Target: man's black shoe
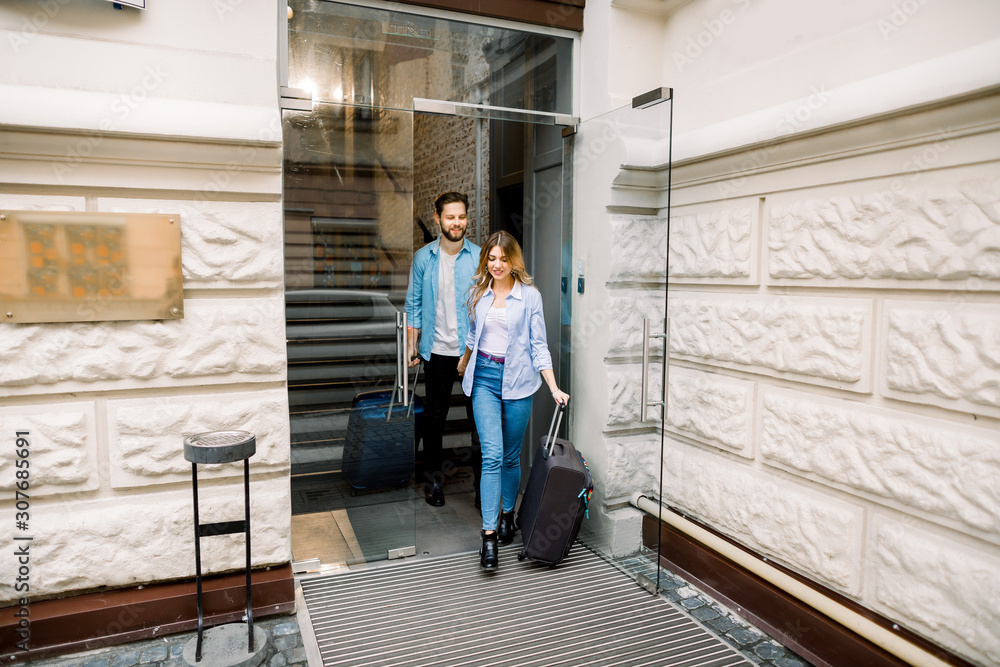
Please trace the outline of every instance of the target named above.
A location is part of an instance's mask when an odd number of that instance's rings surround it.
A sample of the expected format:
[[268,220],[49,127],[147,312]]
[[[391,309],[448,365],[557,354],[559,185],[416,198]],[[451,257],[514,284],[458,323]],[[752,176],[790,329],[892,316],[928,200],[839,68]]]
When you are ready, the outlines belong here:
[[439,484],[433,483],[434,484],[425,485],[425,501],[429,504],[438,507],[445,505],[444,494]]

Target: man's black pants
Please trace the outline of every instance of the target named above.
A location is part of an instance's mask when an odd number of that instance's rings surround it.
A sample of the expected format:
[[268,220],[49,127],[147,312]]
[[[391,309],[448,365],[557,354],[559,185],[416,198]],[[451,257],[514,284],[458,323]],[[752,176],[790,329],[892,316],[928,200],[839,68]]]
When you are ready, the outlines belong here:
[[[442,445],[443,431],[449,410],[454,383],[458,379],[457,364],[461,357],[432,354],[430,360],[424,362],[425,399],[422,431],[424,466],[424,474],[426,482],[437,481],[443,485],[445,476],[442,467]],[[464,396],[467,415],[470,423],[472,439],[472,453],[470,462],[473,467],[475,489],[478,493],[481,470],[481,450],[470,398]]]

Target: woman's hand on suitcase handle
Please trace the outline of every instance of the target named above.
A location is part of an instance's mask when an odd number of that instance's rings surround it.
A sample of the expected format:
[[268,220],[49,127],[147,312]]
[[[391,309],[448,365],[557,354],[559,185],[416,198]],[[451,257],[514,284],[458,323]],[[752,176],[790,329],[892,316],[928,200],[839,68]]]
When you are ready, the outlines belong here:
[[570,398],[569,394],[565,393],[558,389],[557,389],[551,393],[556,403],[560,405],[565,407],[568,403]]
[[542,377],[547,385],[554,399],[559,405],[564,406],[568,403],[570,396],[559,389],[556,383],[556,379],[552,369],[543,369],[541,372]]

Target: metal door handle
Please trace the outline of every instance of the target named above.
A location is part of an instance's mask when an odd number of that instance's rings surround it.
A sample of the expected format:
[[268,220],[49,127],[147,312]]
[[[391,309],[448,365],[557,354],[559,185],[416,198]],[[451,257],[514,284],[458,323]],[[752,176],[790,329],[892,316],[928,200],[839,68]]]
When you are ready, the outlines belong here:
[[418,383],[420,368],[420,364],[416,364],[412,386],[412,393],[409,392],[408,366],[409,360],[407,317],[405,312],[396,312],[396,318],[397,366],[396,371],[397,373],[386,417],[387,423],[391,420],[397,394],[401,396],[401,407],[407,407],[407,418],[411,417],[415,402],[415,394]]
[[408,367],[409,359],[408,340],[407,315],[404,310],[401,314],[402,318],[401,325],[401,332],[402,349],[400,355],[400,366],[402,378],[402,385],[403,407],[408,407],[410,403],[410,398],[408,392]]
[[[664,340],[664,347],[663,364],[667,365],[669,361],[668,344],[669,319],[664,319],[664,334],[650,334],[650,319],[646,317],[643,321],[642,344],[641,381],[640,402],[640,422],[647,422],[648,406],[665,406],[665,401],[648,401],[648,393],[649,339],[661,338]],[[662,391],[666,392],[666,379]],[[664,371],[666,377],[666,367]]]
[[[405,374],[404,360],[406,355],[404,348],[404,343],[405,329],[403,325],[404,312],[396,311],[396,343],[397,347],[396,370],[396,376],[394,380],[393,393],[391,402],[394,403],[396,395],[401,392],[403,385]],[[401,399],[405,402],[405,394]]]

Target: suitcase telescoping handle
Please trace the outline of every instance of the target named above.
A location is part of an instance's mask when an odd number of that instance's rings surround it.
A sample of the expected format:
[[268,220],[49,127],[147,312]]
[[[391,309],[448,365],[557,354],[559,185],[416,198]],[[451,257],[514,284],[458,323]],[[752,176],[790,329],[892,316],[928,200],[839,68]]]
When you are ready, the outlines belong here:
[[[410,394],[410,399],[408,403],[407,418],[412,414],[416,388],[418,381],[421,364],[419,362],[415,367],[411,393]],[[400,392],[400,397],[401,407],[404,407],[402,389],[398,385],[393,391],[387,413],[386,421],[389,422],[391,418],[397,393]],[[404,369],[404,374],[408,375],[408,371]]]
[[543,458],[548,459],[553,450],[558,431],[561,425],[562,418],[565,410],[565,406],[561,404],[557,404],[550,426],[545,445],[543,449]]

